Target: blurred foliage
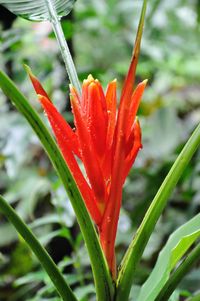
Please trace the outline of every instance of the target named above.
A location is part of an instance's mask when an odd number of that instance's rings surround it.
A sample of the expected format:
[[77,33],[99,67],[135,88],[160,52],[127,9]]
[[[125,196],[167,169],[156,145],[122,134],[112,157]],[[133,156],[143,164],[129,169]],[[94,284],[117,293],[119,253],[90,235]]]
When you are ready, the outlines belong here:
[[[143,148],[125,184],[117,241],[117,254],[119,262],[134,233],[156,192],[187,138],[200,119],[200,4],[199,0],[151,0],[149,4],[137,76],[137,81],[148,77],[149,83],[140,108],[139,115],[143,133]],[[66,276],[80,300],[94,300],[94,289],[89,262],[73,211],[59,181],[37,139],[23,118],[12,106],[4,96],[0,93],[0,190],[39,237]],[[81,81],[90,73],[100,79],[105,87],[110,80],[117,77],[119,93],[128,67],[142,1],[136,0],[78,0],[72,15],[62,22],[65,35],[70,42]],[[69,122],[73,121],[69,111],[68,84],[65,71],[56,42],[48,23],[33,23],[17,18],[10,29],[5,30],[0,26],[0,67],[7,71],[45,120],[29,81],[22,66],[24,62],[31,66],[34,72],[44,84],[50,96]],[[24,242],[1,215],[0,220],[0,301],[60,301],[49,280]],[[200,152],[198,152],[186,170],[153,234],[144,254],[132,292],[130,300],[136,295],[139,287],[147,277],[170,233],[200,210]],[[182,282],[172,297],[173,301],[184,300],[199,289],[200,277],[199,267],[197,265],[193,270]]]

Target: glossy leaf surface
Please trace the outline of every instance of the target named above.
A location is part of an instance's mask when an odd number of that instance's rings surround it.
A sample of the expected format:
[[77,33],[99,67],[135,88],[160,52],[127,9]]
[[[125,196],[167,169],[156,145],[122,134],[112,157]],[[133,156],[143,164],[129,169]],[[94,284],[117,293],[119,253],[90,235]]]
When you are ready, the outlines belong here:
[[29,20],[36,21],[40,21],[49,20],[49,12],[48,7],[49,3],[52,5],[57,13],[58,17],[62,18],[60,17],[67,15],[72,9],[75,2],[75,0],[33,0],[35,1],[29,0],[0,0],[0,4],[4,6],[13,13],[22,17]]
[[171,272],[178,262],[187,251],[194,242],[195,240],[199,238],[200,234],[200,214],[199,214],[193,218],[179,228],[171,235],[162,251],[161,251],[155,266],[152,272],[147,280],[142,287],[140,293],[138,297],[138,301],[154,301],[160,290],[169,278]]

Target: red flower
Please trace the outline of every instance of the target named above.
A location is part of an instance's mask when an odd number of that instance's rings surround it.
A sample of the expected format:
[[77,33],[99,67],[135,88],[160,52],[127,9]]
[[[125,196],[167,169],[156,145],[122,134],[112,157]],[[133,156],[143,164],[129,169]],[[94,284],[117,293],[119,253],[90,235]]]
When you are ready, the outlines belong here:
[[[70,85],[70,92],[71,104],[74,117],[75,131],[73,131],[67,122],[57,110],[42,87],[37,78],[28,70],[32,82],[41,103],[46,113],[64,158],[71,171],[91,216],[98,228],[101,244],[114,279],[116,275],[115,252],[115,241],[122,196],[122,188],[125,180],[134,162],[138,152],[142,148],[141,139],[141,131],[138,119],[136,117],[137,110],[147,82],[146,80],[139,84],[133,92],[133,86],[139,50],[139,45],[136,39],[136,46],[128,74],[126,78],[122,92],[118,109],[117,110],[116,80],[109,83],[105,94],[99,81],[95,79],[90,75],[83,83],[82,88],[82,95],[79,95],[74,87]],[[87,177],[84,176],[77,162],[77,158],[81,160],[84,166]]]

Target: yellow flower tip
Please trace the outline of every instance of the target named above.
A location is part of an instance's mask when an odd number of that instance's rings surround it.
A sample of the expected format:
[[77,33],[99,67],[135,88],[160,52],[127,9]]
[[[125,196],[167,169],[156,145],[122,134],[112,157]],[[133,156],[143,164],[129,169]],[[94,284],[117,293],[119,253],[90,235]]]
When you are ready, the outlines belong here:
[[83,85],[81,86],[86,87],[90,85],[90,83],[91,83],[95,81],[92,75],[90,75],[92,74],[88,75],[87,79],[84,79],[83,81]]
[[92,82],[90,82],[89,87],[96,87],[96,82],[94,81]]
[[94,79],[92,75],[90,74],[89,74],[87,79],[89,83],[93,81],[94,81]]
[[39,100],[42,100],[44,98],[41,94],[37,94]]
[[117,81],[116,77],[115,79],[114,79],[108,84],[111,84],[116,85]]
[[37,94],[38,98],[38,101],[41,103],[47,99],[43,96],[39,94]]
[[144,85],[146,86],[148,82],[148,79],[146,79],[142,82],[143,84]]
[[39,94],[38,95],[37,93],[38,99],[40,102],[43,101],[48,102],[46,101],[50,102],[48,98],[43,95]]
[[82,85],[82,87],[86,86],[87,82],[86,78],[85,80],[84,78]]

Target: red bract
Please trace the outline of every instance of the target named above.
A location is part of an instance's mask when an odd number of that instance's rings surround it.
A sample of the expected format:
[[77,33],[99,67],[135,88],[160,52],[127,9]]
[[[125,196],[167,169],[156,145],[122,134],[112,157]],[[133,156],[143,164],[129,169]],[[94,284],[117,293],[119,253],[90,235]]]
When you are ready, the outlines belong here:
[[[137,61],[137,57],[133,57],[129,70],[122,92],[118,109],[117,108],[116,80],[110,82],[105,94],[99,81],[95,79],[90,75],[83,83],[82,88],[82,95],[79,95],[74,87],[70,85],[70,95],[72,110],[74,116],[75,132],[57,110],[42,87],[38,80],[31,72],[29,68],[27,68],[34,87],[41,103],[46,113],[61,151],[65,160],[71,171],[84,200],[87,208],[91,216],[98,228],[101,244],[110,269],[114,279],[116,275],[115,252],[115,241],[122,196],[122,189],[124,182],[137,155],[142,146],[141,141],[141,131],[138,119],[136,117],[137,110],[147,82],[146,80],[139,84],[133,92],[133,85]],[[84,176],[77,162],[77,159],[81,160],[84,166],[87,177]]]

